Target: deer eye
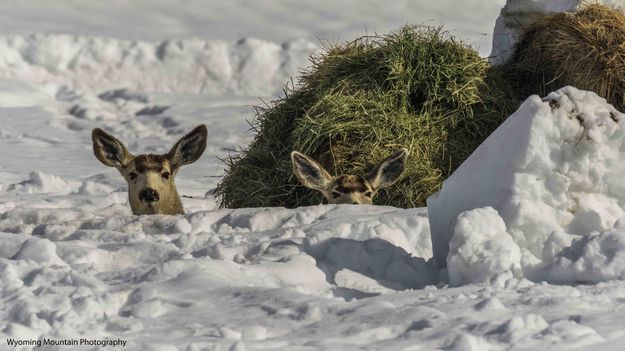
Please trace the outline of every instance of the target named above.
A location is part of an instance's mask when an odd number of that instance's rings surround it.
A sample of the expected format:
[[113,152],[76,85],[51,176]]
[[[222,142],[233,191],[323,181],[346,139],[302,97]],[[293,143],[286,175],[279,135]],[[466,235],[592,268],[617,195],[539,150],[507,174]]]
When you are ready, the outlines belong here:
[[339,198],[342,195],[338,192],[334,191],[333,193],[332,191],[332,198],[335,199]]
[[162,172],[162,177],[165,179],[169,179],[170,175],[170,173],[168,172],[164,172],[163,174]]
[[133,172],[132,172],[128,175],[130,179],[131,180],[135,180],[137,178],[137,174]]
[[370,191],[367,191],[365,194],[365,195],[367,198],[371,198],[373,195],[374,194]]

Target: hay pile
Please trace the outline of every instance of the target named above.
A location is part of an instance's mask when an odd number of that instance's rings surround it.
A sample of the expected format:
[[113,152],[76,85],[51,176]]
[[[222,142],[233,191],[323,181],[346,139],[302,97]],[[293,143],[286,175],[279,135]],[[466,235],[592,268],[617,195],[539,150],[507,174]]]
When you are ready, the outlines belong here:
[[512,84],[519,100],[533,94],[543,95],[567,85],[571,85],[580,89],[593,91],[605,98],[619,110],[625,111],[625,15],[619,11],[603,5],[594,4],[585,7],[576,13],[561,13],[548,16],[537,21],[528,29],[519,42],[510,62],[504,67],[506,79]]
[[231,208],[269,206],[293,207],[320,203],[323,196],[301,186],[293,174],[289,155],[292,150],[299,150],[318,160],[333,174],[349,173],[364,174],[380,160],[401,147],[407,147],[411,152],[403,180],[376,196],[375,203],[403,207],[424,206],[426,199],[519,104],[532,94],[544,95],[567,85],[597,92],[620,110],[625,111],[625,14],[605,6],[590,4],[575,14],[562,13],[544,17],[532,25],[521,39],[510,62],[493,68],[472,49],[441,30],[427,27],[407,27],[383,37],[364,37],[345,45],[327,48],[323,54],[312,59],[312,68],[304,73],[297,87],[288,89],[284,98],[258,110],[253,126],[256,136],[250,146],[226,160],[226,174],[216,190],[223,206]]
[[402,207],[424,206],[428,196],[439,189],[441,182],[457,168],[462,162],[501,122],[516,106],[516,101],[507,101],[496,87],[501,80],[490,76],[488,63],[475,51],[439,29],[424,27],[405,27],[398,31],[382,37],[364,37],[345,45],[327,48],[324,53],[312,59],[312,68],[303,74],[297,88],[287,90],[284,98],[258,110],[253,126],[256,136],[248,148],[226,159],[226,174],[215,191],[222,199],[221,205],[230,208],[270,206],[294,207],[321,203],[321,195],[300,185],[293,174],[289,153],[294,150],[303,152],[320,161],[331,174],[353,173],[365,174],[379,161],[403,146],[410,150],[409,161],[403,178],[399,183],[377,195],[374,203]]

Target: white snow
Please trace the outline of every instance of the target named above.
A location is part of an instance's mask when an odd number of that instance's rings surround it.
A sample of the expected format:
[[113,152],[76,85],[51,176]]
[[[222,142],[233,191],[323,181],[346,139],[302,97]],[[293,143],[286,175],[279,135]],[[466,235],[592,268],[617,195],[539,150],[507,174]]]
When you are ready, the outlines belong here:
[[[399,209],[381,206],[323,205],[293,209],[275,208],[219,209],[211,192],[224,172],[219,158],[251,141],[247,120],[253,115],[250,106],[276,95],[292,74],[307,65],[306,55],[319,45],[316,38],[349,40],[365,32],[384,32],[408,22],[442,24],[484,51],[495,16],[504,1],[381,2],[377,0],[262,3],[239,0],[224,2],[120,1],[26,1],[0,3],[0,262],[0,349],[31,350],[34,346],[10,347],[11,340],[36,342],[40,338],[90,340],[90,344],[75,349],[99,349],[104,339],[125,341],[124,350],[291,350],[296,349],[475,350],[591,348],[616,351],[622,348],[625,288],[623,280],[625,239],[619,183],[621,132],[609,115],[622,116],[591,94],[565,89],[550,96],[562,106],[553,113],[549,104],[533,96],[510,122],[500,145],[487,142],[484,147],[507,152],[509,164],[527,164],[525,176],[513,176],[497,156],[487,162],[473,155],[474,171],[455,197],[475,188],[481,199],[507,195],[502,189],[514,190],[528,205],[515,212],[495,203],[467,203],[450,217],[446,239],[453,243],[448,270],[436,270],[433,257],[428,209]],[[200,161],[182,168],[176,179],[187,214],[178,216],[131,216],[125,182],[115,170],[103,166],[92,156],[90,130],[100,126],[124,141],[132,153],[165,153],[178,138],[201,122],[209,129],[208,146]],[[534,153],[525,161],[517,140],[525,136]],[[585,121],[567,118],[573,107]],[[572,213],[563,204],[576,204]]]
[[377,0],[319,0],[312,2],[285,0],[272,0],[271,4],[247,0],[210,1],[200,0],[187,0],[182,3],[170,0],[111,0],[107,1],[49,0],[43,2],[35,0],[0,2],[0,33],[25,36],[36,33],[68,34],[93,37],[110,37],[136,41],[159,42],[165,40],[196,38],[204,40],[220,39],[232,44],[242,38],[252,37],[276,43],[290,42],[301,38],[318,43],[318,39],[326,42],[349,41],[364,34],[374,35],[388,32],[409,23],[444,27],[476,48],[483,55],[487,55],[491,47],[493,23],[505,1],[501,0],[466,0],[460,3],[456,0],[425,1],[399,0],[388,2]]
[[504,221],[492,207],[486,207],[464,212],[459,215],[456,224],[453,237],[449,243],[449,253],[447,257],[447,266],[450,284],[456,286],[471,283],[481,283],[488,282],[506,273],[512,275],[521,276],[521,252],[518,246],[507,232]]
[[[625,144],[625,134],[620,124],[624,116],[596,94],[567,87],[550,94],[542,100],[535,96],[531,97],[478,148],[444,184],[442,190],[428,199],[428,209],[432,232],[434,255],[440,267],[446,263],[450,284],[457,285],[475,282],[486,282],[492,285],[509,286],[514,279],[550,282],[554,284],[593,284],[615,280],[625,280],[625,240],[623,203],[621,154]],[[592,331],[591,339],[604,340]]]
[[56,34],[34,34],[28,36],[10,35],[0,35],[0,78],[12,78],[38,83],[53,83],[73,89],[102,92],[120,87],[147,92],[200,93],[210,95],[232,94],[236,95],[269,96],[280,94],[285,83],[308,63],[308,56],[319,46],[314,42],[303,39],[294,40],[281,44],[250,38],[242,39],[236,42],[212,41],[193,39],[153,42],[122,40],[105,37],[91,37]]
[[564,248],[555,256],[545,269],[545,274],[548,280],[557,283],[593,283],[617,279],[625,281],[625,231],[621,229],[611,229],[600,233],[594,232],[574,240],[571,245]]
[[[57,176],[51,175],[36,171],[34,171],[29,174],[29,179],[28,179],[16,184],[12,184],[7,187],[7,190],[20,191],[31,193],[65,193],[65,194],[78,191],[79,184],[75,182],[68,182]],[[93,186],[97,186],[93,182]]]

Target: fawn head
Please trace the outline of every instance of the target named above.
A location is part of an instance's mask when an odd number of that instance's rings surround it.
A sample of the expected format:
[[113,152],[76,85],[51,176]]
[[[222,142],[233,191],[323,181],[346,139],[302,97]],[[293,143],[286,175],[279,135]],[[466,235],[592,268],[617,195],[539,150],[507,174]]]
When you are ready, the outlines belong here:
[[128,184],[129,201],[133,214],[137,215],[150,214],[184,214],[184,210],[174,182],[175,177],[181,166],[195,162],[201,156],[205,149],[207,140],[207,129],[204,125],[200,125],[179,140],[167,154],[158,155],[150,154],[132,155],[127,149],[122,142],[99,128],[94,129],[92,133],[93,149],[96,158],[105,165],[117,168]]
[[402,148],[378,164],[369,175],[365,176],[355,175],[348,175],[332,176],[317,162],[311,158],[297,151],[292,151],[291,156],[293,165],[294,173],[302,184],[311,189],[320,191],[330,204],[372,204],[373,199],[379,190],[390,186],[398,181],[404,169],[408,153],[408,149]]

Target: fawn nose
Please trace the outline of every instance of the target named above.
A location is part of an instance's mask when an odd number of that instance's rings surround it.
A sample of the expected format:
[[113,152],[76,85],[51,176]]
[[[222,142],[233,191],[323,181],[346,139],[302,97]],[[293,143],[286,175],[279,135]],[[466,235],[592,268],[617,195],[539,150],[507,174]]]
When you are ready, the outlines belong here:
[[141,201],[148,202],[155,202],[159,200],[159,195],[155,190],[150,188],[146,188],[146,189],[140,192],[139,197]]

